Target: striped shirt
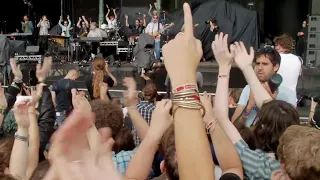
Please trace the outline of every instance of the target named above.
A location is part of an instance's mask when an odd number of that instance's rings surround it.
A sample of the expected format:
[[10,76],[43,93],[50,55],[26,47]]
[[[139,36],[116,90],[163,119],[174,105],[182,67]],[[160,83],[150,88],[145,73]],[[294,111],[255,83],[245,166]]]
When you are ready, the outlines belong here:
[[244,179],[253,180],[269,180],[271,177],[272,172],[275,171],[280,170],[280,163],[274,157],[270,157],[264,152],[258,149],[254,151],[253,149],[252,151],[244,140],[241,140],[235,144],[236,149],[241,159],[244,171]]

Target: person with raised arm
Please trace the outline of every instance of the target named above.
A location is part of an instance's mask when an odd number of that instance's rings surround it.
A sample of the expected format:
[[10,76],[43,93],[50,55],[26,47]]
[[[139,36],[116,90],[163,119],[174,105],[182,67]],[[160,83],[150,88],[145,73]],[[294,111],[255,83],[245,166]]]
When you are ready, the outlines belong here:
[[[252,47],[249,54],[242,42],[231,45],[231,52],[228,50],[228,36],[221,33],[215,37],[215,40],[212,45],[213,51],[219,65],[219,71],[215,102],[220,104],[219,106],[215,106],[215,115],[219,124],[234,145],[240,157],[244,172],[245,179],[258,179],[269,180],[273,171],[280,170],[280,163],[275,157],[280,137],[285,130],[287,128],[293,125],[299,124],[299,117],[297,112],[293,106],[283,101],[272,100],[271,96],[259,81],[253,69],[252,64],[254,57],[254,52]],[[239,132],[229,119],[228,110],[228,89],[231,65],[233,59],[242,71],[251,89],[257,104],[261,104],[261,109],[258,114],[258,120],[253,131],[253,133],[257,141],[255,145],[255,150],[251,150],[246,142],[242,138]]]
[[108,6],[108,10],[107,13],[105,17],[108,24],[108,28],[114,29],[117,24],[117,19],[118,19],[116,11],[116,9],[111,8],[112,12],[113,10],[113,15],[111,14],[110,16],[110,9]]
[[62,31],[61,35],[66,37],[70,37],[70,33],[72,24],[71,23],[70,17],[68,14],[67,19],[68,20],[63,20],[61,16],[60,15],[59,26],[60,26]]
[[80,37],[84,37],[88,34],[89,30],[89,23],[86,18],[85,16],[81,16],[80,18],[79,16],[79,19],[77,23],[77,27],[81,30],[79,30],[79,35]]
[[[207,137],[203,127],[202,117],[205,113],[199,98],[198,89],[196,85],[196,71],[202,56],[202,51],[201,42],[194,37],[193,30],[192,16],[189,4],[185,3],[183,4],[184,13],[185,33],[179,33],[176,37],[163,47],[164,61],[170,78],[173,89],[173,107],[174,127],[177,158],[180,179],[186,180],[203,179],[214,179],[214,166]],[[184,99],[181,101],[177,100],[179,99]]]

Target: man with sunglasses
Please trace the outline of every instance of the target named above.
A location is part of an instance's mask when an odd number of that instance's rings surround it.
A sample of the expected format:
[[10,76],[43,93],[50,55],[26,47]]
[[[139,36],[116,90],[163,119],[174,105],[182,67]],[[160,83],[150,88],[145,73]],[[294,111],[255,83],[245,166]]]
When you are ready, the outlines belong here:
[[[257,76],[259,80],[274,99],[286,101],[296,107],[296,94],[291,90],[282,85],[281,84],[276,91],[272,93],[268,84],[269,79],[275,74],[276,74],[279,69],[281,61],[281,58],[279,54],[276,50],[269,46],[265,46],[265,47],[259,50],[256,55],[255,60],[255,65],[254,69]],[[238,120],[242,121],[247,127],[254,125],[254,120],[256,116],[259,109],[257,107],[254,99],[250,92],[250,87],[247,85],[242,91],[238,105],[232,118],[233,123]]]

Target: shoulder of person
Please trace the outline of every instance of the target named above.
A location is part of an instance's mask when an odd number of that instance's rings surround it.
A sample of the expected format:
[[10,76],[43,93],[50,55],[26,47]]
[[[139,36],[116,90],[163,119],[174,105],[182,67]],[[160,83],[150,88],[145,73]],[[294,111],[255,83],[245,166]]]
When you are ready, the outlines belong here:
[[288,88],[282,85],[280,85],[279,88],[279,94],[278,94],[276,99],[278,100],[282,100],[294,105],[296,105],[292,103],[295,102],[296,102],[296,93]]

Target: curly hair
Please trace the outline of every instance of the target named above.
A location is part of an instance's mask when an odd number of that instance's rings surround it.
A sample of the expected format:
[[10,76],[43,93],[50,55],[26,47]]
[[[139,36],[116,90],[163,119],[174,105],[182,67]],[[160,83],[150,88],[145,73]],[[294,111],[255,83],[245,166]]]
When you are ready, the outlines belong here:
[[313,128],[300,126],[295,125],[288,128],[283,134],[280,139],[278,148],[277,153],[281,163],[285,164],[285,170],[291,180],[318,180],[320,176],[320,134],[319,130]]
[[0,172],[4,172],[6,168],[10,167],[9,166],[11,154],[14,142],[14,138],[10,137],[10,138],[1,139],[0,142]]
[[257,122],[254,128],[253,134],[256,139],[256,148],[261,150],[265,152],[276,152],[279,144],[279,140],[281,136],[285,131],[289,127],[293,125],[299,125],[300,123],[299,116],[297,110],[290,104],[286,102],[278,100],[274,100],[269,102],[265,103],[259,111],[255,120]]
[[100,98],[100,83],[102,83],[104,79],[104,75],[106,64],[105,65],[105,60],[102,58],[98,57],[94,59],[92,63],[94,73],[93,80],[93,97],[97,99]]

